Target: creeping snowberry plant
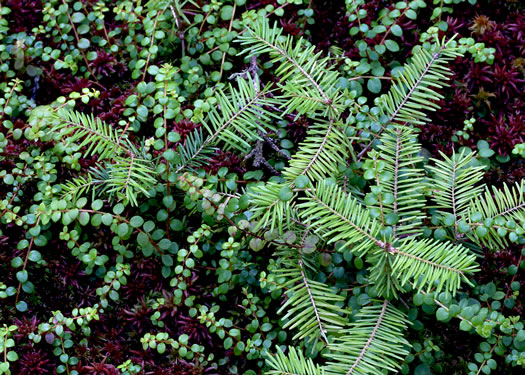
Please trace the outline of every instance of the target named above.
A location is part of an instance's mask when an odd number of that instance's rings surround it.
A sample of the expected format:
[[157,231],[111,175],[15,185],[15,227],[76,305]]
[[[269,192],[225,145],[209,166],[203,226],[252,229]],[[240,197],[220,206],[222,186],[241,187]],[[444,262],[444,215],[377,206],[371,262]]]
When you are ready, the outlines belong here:
[[[454,73],[448,66],[470,55],[473,64],[491,64],[499,58],[494,49],[471,38],[444,37],[452,21],[443,18],[468,5],[463,1],[364,2],[347,0],[342,6],[356,50],[346,52],[334,45],[322,52],[312,42],[323,33],[309,28],[317,22],[311,1],[216,1],[82,2],[50,0],[34,13],[12,1],[0,9],[0,71],[8,80],[1,84],[0,117],[1,230],[0,235],[0,374],[64,373],[69,374],[283,374],[308,375],[453,373],[520,373],[525,365],[525,333],[520,292],[525,252],[525,202],[523,178],[494,187],[484,184],[485,172],[512,158],[496,157],[488,141],[430,154],[421,141],[429,138],[429,113],[443,111],[444,91]],[[451,137],[451,144],[477,138],[476,113]],[[32,19],[36,28],[9,33],[16,17]],[[411,34],[411,20],[423,20],[426,28]],[[513,162],[522,162],[522,144],[515,144]],[[416,45],[403,46],[402,40],[415,41]],[[465,333],[474,344],[465,345]]]

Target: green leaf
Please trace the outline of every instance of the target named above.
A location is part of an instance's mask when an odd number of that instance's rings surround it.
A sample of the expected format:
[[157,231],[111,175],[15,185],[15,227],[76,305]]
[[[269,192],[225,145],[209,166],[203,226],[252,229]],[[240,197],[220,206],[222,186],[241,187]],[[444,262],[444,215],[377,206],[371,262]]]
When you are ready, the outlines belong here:
[[377,78],[372,78],[367,81],[367,87],[369,91],[376,94],[380,92],[382,87],[381,80]]
[[296,177],[295,182],[296,187],[300,189],[302,189],[308,186],[310,182],[309,181],[308,177],[304,175],[299,175],[301,176]]
[[33,262],[39,262],[41,259],[42,261],[42,256],[40,252],[35,250],[31,250],[28,255],[28,259]]
[[168,141],[174,143],[176,143],[180,141],[181,139],[180,135],[176,132],[169,132],[168,135]]
[[90,47],[90,41],[88,39],[84,38],[80,38],[78,43],[78,47],[81,49],[86,49]]
[[76,207],[80,209],[84,207],[87,203],[87,198],[83,197],[79,198],[76,202]]
[[434,234],[434,238],[435,238],[438,240],[442,241],[446,240],[447,231],[445,229],[439,228],[435,230]]
[[144,219],[140,216],[133,216],[130,220],[130,225],[135,228],[141,227],[143,225],[144,221]]
[[475,231],[477,235],[479,238],[483,238],[487,235],[488,231],[486,227],[482,226],[478,226]]
[[261,250],[264,246],[264,242],[261,239],[257,238],[253,238],[249,241],[249,245],[252,250],[256,252]]
[[175,151],[172,149],[168,149],[163,153],[163,157],[170,162],[174,162],[177,155]]
[[488,148],[484,148],[479,150],[479,154],[481,157],[488,158],[494,155],[495,153],[494,151]]
[[118,301],[119,299],[119,295],[117,291],[113,290],[109,291],[108,295],[110,299],[114,301]]
[[231,5],[227,5],[222,7],[220,16],[223,21],[228,21],[232,18],[233,12],[233,8]]
[[[81,35],[87,34],[90,30],[90,28],[88,24],[86,23],[82,23],[84,24],[80,24],[77,29],[78,34]],[[92,61],[93,60],[97,58],[97,53],[93,51],[89,51],[87,55],[88,55],[88,60]]]
[[460,330],[465,331],[471,331],[469,330],[473,327],[472,326],[469,322],[465,320],[461,320],[460,325]]
[[162,263],[166,266],[170,267],[173,266],[174,262],[173,261],[173,257],[170,255],[163,255],[162,258]]
[[16,309],[21,312],[23,312],[27,311],[28,307],[26,302],[24,301],[19,301],[16,305]]
[[386,224],[390,225],[394,225],[398,223],[399,219],[399,217],[397,214],[391,213],[387,213],[389,214],[385,215],[385,220]]
[[79,215],[78,220],[81,225],[84,226],[88,224],[90,220],[90,214],[87,212],[83,211],[79,213]]
[[117,229],[117,233],[119,236],[120,237],[125,237],[127,234],[129,229],[127,224],[126,223],[122,223],[118,225]]
[[147,119],[149,110],[148,109],[145,105],[140,105],[137,109],[137,114],[139,118],[140,119],[144,121]]
[[85,15],[81,12],[74,12],[71,17],[71,18],[74,23],[78,23],[82,22],[85,18]]
[[102,215],[101,219],[103,224],[107,226],[111,225],[113,221],[113,216],[111,214],[107,213],[106,213]]
[[414,10],[410,9],[405,13],[405,14],[407,18],[414,20],[418,19],[417,18],[417,14]]
[[103,201],[99,199],[98,199],[94,201],[93,201],[91,205],[92,209],[96,211],[99,211],[103,206]]
[[9,361],[13,362],[18,360],[18,354],[14,351],[8,351],[6,356],[8,361]]
[[9,185],[13,184],[14,180],[14,177],[10,174],[6,174],[3,179],[5,184]]
[[385,41],[385,45],[388,50],[392,52],[398,52],[400,49],[398,43],[392,40],[388,39]]
[[426,364],[421,364],[417,366],[414,372],[414,375],[431,375],[432,373],[430,367]]
[[16,273],[16,277],[19,282],[21,283],[25,283],[28,279],[28,274],[27,270],[21,270]]
[[462,220],[458,222],[458,231],[461,233],[467,233],[470,229],[470,225],[464,221]]
[[377,53],[381,55],[385,53],[386,49],[385,45],[379,44],[374,47]]
[[401,27],[397,24],[394,24],[391,28],[391,30],[392,34],[398,37],[401,37],[403,33],[403,31]]
[[113,211],[115,215],[119,215],[124,211],[124,207],[123,204],[119,203],[113,207]]
[[444,225],[449,226],[453,226],[455,224],[455,220],[456,220],[453,214],[447,214],[443,219],[443,221]]
[[444,321],[448,319],[449,317],[448,309],[447,311],[444,307],[440,307],[436,312],[436,316],[437,320],[442,321]]
[[292,199],[293,195],[293,193],[289,186],[285,186],[281,188],[279,192],[279,199],[282,201],[288,201]]
[[224,341],[224,349],[226,350],[230,349],[233,345],[233,339],[231,337],[227,337]]
[[140,246],[145,247],[151,245],[150,240],[150,239],[146,233],[142,232],[139,232],[137,236],[137,242],[139,245]]
[[16,268],[20,267],[22,266],[24,262],[22,258],[18,256],[11,260],[11,267]]

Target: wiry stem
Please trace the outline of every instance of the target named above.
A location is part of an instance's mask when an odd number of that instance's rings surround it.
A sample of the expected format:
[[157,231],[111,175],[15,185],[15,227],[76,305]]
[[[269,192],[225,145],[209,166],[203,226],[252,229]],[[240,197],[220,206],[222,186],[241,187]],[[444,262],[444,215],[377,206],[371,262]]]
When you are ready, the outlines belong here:
[[332,131],[334,123],[334,119],[331,115],[329,125],[324,136],[322,141],[313,157],[311,159],[308,164],[300,174],[301,175],[305,175],[319,157],[324,148],[325,145]]
[[[487,362],[488,360],[486,356],[484,360],[480,365],[478,371],[477,370],[476,375],[478,375],[482,372],[483,368]],[[494,345],[492,347],[489,353],[487,354],[491,355],[494,351],[495,349],[499,344],[499,338]],[[440,15],[441,17],[441,14]]]
[[378,240],[365,231],[361,229],[361,227],[357,225],[353,222],[338,212],[318,198],[314,196],[313,199],[328,210],[337,216],[343,221],[351,225],[352,227],[371,241],[376,245],[383,248],[385,247],[385,243],[382,242]]
[[[395,161],[394,168],[394,178],[393,193],[394,197],[393,210],[394,214],[398,215],[398,204],[397,200],[398,196],[398,190],[399,168],[399,158],[400,150],[402,146],[401,142],[401,138],[399,135],[399,130],[396,130],[396,136],[397,134],[396,141]],[[395,223],[392,228],[393,232],[393,237],[396,238],[396,230],[397,225]]]
[[404,252],[399,249],[394,247],[387,243],[380,246],[387,252],[393,254],[398,254],[398,255],[414,259],[421,262],[425,263],[437,268],[447,269],[448,270],[463,275],[463,271],[459,269],[452,267],[447,266],[434,262],[425,259],[409,253]]
[[520,209],[525,207],[525,202],[517,206],[513,207],[510,208],[502,212],[501,214],[495,216],[503,216]]
[[373,329],[371,333],[369,338],[363,347],[363,348],[346,375],[351,375],[365,355],[370,346],[373,341],[382,322],[388,306],[389,302],[388,300],[385,300],[382,307],[381,312]]
[[304,284],[308,293],[310,301],[312,305],[320,331],[321,336],[325,341],[328,345],[328,340],[325,333],[326,331],[323,327],[322,321],[317,308],[316,303],[310,288],[308,280],[304,272],[304,269],[302,260],[299,260],[298,265],[299,265],[302,278]]
[[413,86],[410,89],[401,102],[390,116],[388,121],[383,125],[381,126],[380,130],[376,133],[372,139],[362,151],[358,155],[358,160],[366,153],[373,143],[382,133],[386,128],[388,126],[394,121],[396,117],[403,108],[412,95],[419,87],[423,79],[429,71],[431,67],[434,63],[441,55],[442,50],[446,48],[444,45],[438,51],[433,54],[431,59],[426,66],[424,70]]
[[147,57],[146,62],[144,67],[144,71],[142,77],[142,81],[145,81],[145,79],[148,67],[151,57],[151,52],[149,52],[154,44],[155,42],[155,32],[157,25],[158,20],[160,15],[165,13],[166,9],[162,10],[164,11],[158,13],[154,21],[153,28],[151,36],[151,43],[149,48]]
[[129,167],[126,180],[123,186],[122,190],[125,191],[127,190],[129,183],[131,179],[131,175],[134,163],[134,157],[135,157],[133,153],[131,153],[130,156],[130,160]]
[[[378,196],[378,200],[380,208],[380,212],[381,222],[384,227],[385,225],[385,219],[383,203],[382,201],[383,199],[381,192],[379,192]],[[381,186],[377,166],[377,158],[374,158],[374,167],[376,171],[375,176],[376,180],[376,184],[379,188]]]
[[[172,5],[170,5],[170,9],[174,18],[178,30],[177,32],[178,36],[181,41],[182,53],[182,57],[185,57],[185,39],[184,30],[182,27],[182,21]],[[205,18],[205,20],[203,22],[207,20]]]
[[451,190],[451,200],[453,212],[454,220],[454,237],[456,240],[457,236],[457,216],[456,199],[455,194],[456,180],[456,176],[457,170],[456,172],[457,165],[455,161],[453,163],[452,175]]

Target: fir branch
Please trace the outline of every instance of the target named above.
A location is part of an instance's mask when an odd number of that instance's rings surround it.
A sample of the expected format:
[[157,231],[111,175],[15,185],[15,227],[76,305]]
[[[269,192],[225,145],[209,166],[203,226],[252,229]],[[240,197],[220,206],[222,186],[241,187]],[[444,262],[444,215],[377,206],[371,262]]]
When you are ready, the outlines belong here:
[[284,248],[278,252],[281,257],[282,268],[275,271],[277,277],[287,280],[279,286],[285,288],[290,287],[287,291],[288,299],[277,313],[285,312],[283,328],[296,328],[298,331],[294,339],[309,337],[309,342],[321,336],[327,345],[329,343],[327,332],[337,333],[347,325],[345,317],[349,312],[338,306],[345,302],[345,297],[339,295],[326,284],[312,280],[305,273],[305,260],[298,251]]
[[483,186],[475,186],[483,177],[482,166],[472,166],[471,161],[473,157],[473,153],[467,154],[464,152],[457,154],[454,152],[451,158],[440,152],[443,160],[431,159],[437,165],[427,167],[433,174],[428,183],[429,187],[433,193],[432,199],[436,202],[438,210],[444,216],[450,213],[454,216],[454,221],[457,226],[458,218],[464,216],[471,201],[481,193]]
[[[470,226],[475,227],[481,227],[486,229],[486,235],[482,237],[477,235],[479,229],[467,233],[468,238],[477,244],[493,247],[496,249],[502,249],[507,246],[510,238],[514,242],[519,243],[523,237],[523,233],[525,230],[525,181],[523,180],[511,187],[506,184],[500,189],[492,188],[492,192],[487,188],[485,188],[484,194],[478,194],[472,198],[466,214],[465,221],[468,221]],[[478,215],[477,222],[473,222],[474,217]]]
[[351,375],[356,368],[364,357],[366,353],[376,336],[378,330],[383,321],[384,316],[386,312],[389,302],[388,300],[385,300],[382,307],[381,311],[377,319],[377,321],[370,335],[370,336],[352,365],[346,374],[347,375]]
[[440,65],[459,55],[455,47],[451,44],[452,39],[443,44],[436,39],[435,51],[431,53],[421,48],[416,49],[411,63],[405,64],[404,69],[392,82],[392,86],[389,93],[381,96],[379,109],[389,118],[374,135],[372,139],[357,156],[358,161],[366,154],[373,144],[390,125],[395,123],[400,124],[423,124],[427,119],[420,109],[435,110],[440,107],[432,101],[442,98],[440,94],[434,91],[433,87],[439,88],[443,86],[451,73],[447,68]]
[[368,211],[355,200],[348,196],[335,184],[328,184],[325,180],[318,183],[312,191],[306,191],[307,196],[303,199],[303,203],[298,205],[299,213],[305,223],[311,225],[316,233],[323,232],[323,236],[328,238],[328,243],[332,243],[342,239],[346,241],[345,247],[353,245],[352,251],[362,256],[374,246],[379,246],[381,242],[375,238],[379,234],[380,228],[379,223],[371,218]]
[[304,272],[303,264],[303,260],[299,260],[298,264],[301,274],[302,279],[309,296],[309,298],[315,314],[317,322],[319,326],[319,331],[321,336],[328,345],[328,338],[326,336],[326,331],[323,327],[323,324],[320,317],[319,312],[308,281]]
[[336,109],[332,104],[332,100],[328,97],[327,93],[323,90],[313,77],[298,63],[294,57],[293,57],[286,51],[275,44],[273,44],[253,32],[251,35],[264,45],[276,52],[276,54],[282,56],[287,61],[304,76],[317,91],[321,95],[322,99],[322,103],[329,106],[334,110]]
[[305,47],[306,42],[302,38],[294,42],[293,38],[289,36],[282,41],[282,30],[275,25],[271,27],[268,20],[264,19],[248,29],[248,33],[239,37],[242,44],[250,46],[241,53],[247,53],[252,56],[263,53],[268,53],[274,62],[280,63],[275,73],[282,78],[280,86],[285,96],[291,98],[286,104],[286,114],[296,111],[300,114],[304,114],[315,117],[318,108],[326,115],[330,114],[337,119],[341,111],[341,96],[335,88],[335,83],[341,75],[329,65],[329,57],[320,58],[321,53],[316,53],[313,46]]
[[204,139],[203,133],[201,128],[198,128],[188,135],[186,137],[184,143],[177,145],[177,153],[174,164],[176,165],[175,173],[178,174],[186,169],[195,169],[201,167],[216,150],[216,147],[210,146],[211,141],[206,143],[207,139]]
[[324,375],[324,369],[318,365],[315,365],[311,358],[306,358],[301,351],[293,347],[289,347],[288,354],[287,356],[278,345],[276,348],[277,354],[268,356],[266,361],[270,369],[265,373],[269,375]]
[[60,109],[57,114],[60,121],[51,128],[50,132],[60,132],[62,137],[66,137],[66,142],[79,142],[79,148],[87,146],[87,150],[83,153],[84,157],[96,154],[99,156],[99,160],[110,159],[117,155],[124,153],[129,154],[132,150],[129,144],[123,142],[121,129],[113,129],[113,128],[92,115],[88,116],[79,112]]
[[382,375],[386,371],[396,371],[400,366],[400,362],[408,353],[409,344],[403,336],[403,332],[406,328],[408,323],[405,315],[391,305],[387,299],[382,304],[363,307],[356,315],[356,319],[347,330],[345,335],[337,339],[331,346],[327,356],[331,359],[325,368],[327,375],[355,374]]
[[[393,213],[398,216],[398,206],[399,184],[399,173],[400,151],[402,147],[401,139],[400,134],[400,129],[396,128],[394,131],[396,135],[396,142],[394,162],[394,171],[393,176],[394,180],[393,187],[393,194],[394,198],[393,207]],[[392,228],[393,232],[393,237],[396,238],[397,224],[394,224]]]

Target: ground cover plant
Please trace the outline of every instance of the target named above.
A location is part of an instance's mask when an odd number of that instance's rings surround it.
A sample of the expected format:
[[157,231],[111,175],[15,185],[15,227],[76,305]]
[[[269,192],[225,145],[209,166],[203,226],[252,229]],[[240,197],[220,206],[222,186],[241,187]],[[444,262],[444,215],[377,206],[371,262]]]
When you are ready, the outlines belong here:
[[9,0],[0,4],[0,179],[0,374],[387,374],[521,374],[525,365],[525,336],[522,294],[525,234],[523,83],[524,10],[520,3],[467,0],[228,1],[125,1]]

